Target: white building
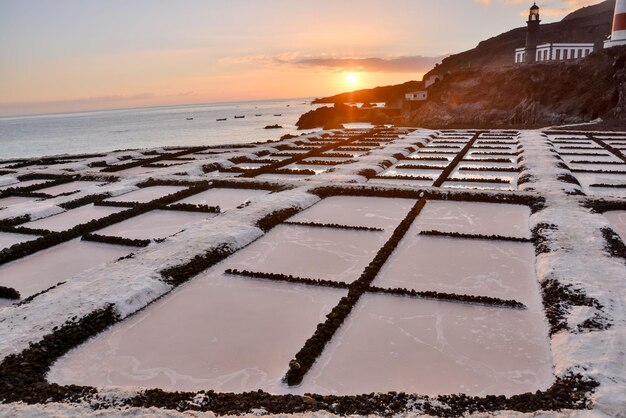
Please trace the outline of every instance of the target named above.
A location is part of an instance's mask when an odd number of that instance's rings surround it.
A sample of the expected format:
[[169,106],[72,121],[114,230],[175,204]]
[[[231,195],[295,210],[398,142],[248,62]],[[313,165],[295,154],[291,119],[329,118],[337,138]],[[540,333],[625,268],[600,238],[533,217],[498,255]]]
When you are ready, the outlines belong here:
[[617,0],[615,5],[614,18],[611,36],[609,40],[605,41],[604,47],[608,48],[621,45],[626,45],[626,0]]
[[[569,61],[584,58],[594,52],[595,47],[594,43],[545,43],[536,46],[535,62],[554,61]],[[522,63],[527,62],[526,55],[526,48],[517,48],[515,51],[515,63]]]
[[427,91],[416,91],[414,92],[410,92],[405,94],[405,100],[408,101],[426,101],[428,96]]

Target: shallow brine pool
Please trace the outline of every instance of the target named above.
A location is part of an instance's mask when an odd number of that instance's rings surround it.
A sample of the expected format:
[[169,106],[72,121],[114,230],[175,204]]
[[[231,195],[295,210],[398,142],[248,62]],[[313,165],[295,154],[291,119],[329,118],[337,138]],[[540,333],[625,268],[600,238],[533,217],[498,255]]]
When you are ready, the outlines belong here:
[[103,184],[102,182],[82,181],[72,181],[74,182],[67,183],[38,190],[37,193],[43,193],[48,194],[52,196],[57,196],[62,194],[76,192],[90,187],[99,185]]
[[210,389],[227,392],[241,392],[262,389],[276,394],[287,391],[281,381],[288,368],[289,361],[313,333],[316,327],[348,291],[244,279],[218,274],[228,266],[222,263],[129,319],[96,337],[69,353],[54,364],[48,376],[49,381],[64,384],[132,386],[192,391]]
[[106,199],[106,201],[121,202],[131,202],[146,203],[186,189],[185,187],[179,186],[154,186],[142,188],[119,196]]
[[96,219],[100,219],[115,213],[127,210],[126,208],[99,206],[93,204],[89,204],[75,209],[69,210],[65,212],[45,218],[23,224],[25,227],[37,229],[44,229],[52,231],[64,231],[72,228],[80,224],[83,224]]
[[252,201],[270,193],[271,192],[263,190],[243,189],[213,188],[174,203],[214,206],[219,206],[222,211],[233,209],[243,204],[248,201]]
[[9,207],[20,204],[34,202],[40,199],[36,198],[33,198],[17,196],[9,196],[11,197],[0,198],[0,209],[1,209]]
[[77,239],[68,242],[0,266],[0,285],[13,288],[20,292],[22,299],[33,295],[59,283],[67,280],[79,273],[127,255],[133,251],[128,247],[83,241]]
[[8,185],[0,186],[0,191],[5,190],[11,188],[22,188],[47,183],[52,181],[49,180],[25,180],[27,181],[23,181],[14,183]]
[[40,236],[36,235],[31,235],[14,233],[4,232],[0,232],[0,251],[3,249],[8,248],[16,244],[37,239]]
[[252,244],[231,256],[229,264],[232,268],[257,272],[291,275],[304,278],[329,280],[339,282],[350,283],[358,279],[366,266],[370,263],[388,238],[389,234],[381,232],[348,230],[290,225],[280,225]]
[[199,222],[215,217],[217,214],[195,212],[164,210],[155,210],[123,221],[95,232],[100,235],[111,236],[132,239],[152,239],[165,238],[181,231],[190,225]]
[[394,391],[432,395],[463,393],[471,396],[494,395],[510,395],[546,389],[553,381],[549,342],[547,336],[547,329],[541,312],[494,308],[372,294],[363,297],[307,375],[299,391],[327,394],[356,394]]
[[305,222],[312,222],[328,224],[336,224],[350,226],[381,228],[392,230],[399,224],[416,202],[412,199],[365,197],[353,197],[333,196],[322,200],[310,208],[292,217],[288,221]]

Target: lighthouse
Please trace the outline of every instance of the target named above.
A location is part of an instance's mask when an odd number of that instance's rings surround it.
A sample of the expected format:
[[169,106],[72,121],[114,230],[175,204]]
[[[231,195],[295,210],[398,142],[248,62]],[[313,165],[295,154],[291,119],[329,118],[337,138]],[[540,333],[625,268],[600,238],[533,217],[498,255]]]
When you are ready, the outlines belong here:
[[611,38],[605,42],[605,48],[609,48],[615,46],[626,45],[626,0],[617,0],[616,2],[614,16]]
[[[536,62],[537,49],[538,42],[538,38],[540,26],[540,22],[539,7],[534,3],[530,8],[528,21],[527,22],[527,30],[525,50],[525,62],[531,64]],[[626,4],[626,0],[623,0],[624,4]]]

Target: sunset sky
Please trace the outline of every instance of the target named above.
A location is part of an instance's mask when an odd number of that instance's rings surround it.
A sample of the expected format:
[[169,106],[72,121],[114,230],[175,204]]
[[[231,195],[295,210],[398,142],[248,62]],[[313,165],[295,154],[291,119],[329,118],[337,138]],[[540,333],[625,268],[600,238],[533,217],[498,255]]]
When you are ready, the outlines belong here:
[[[319,96],[418,79],[445,55],[474,47],[479,41],[524,24],[524,16],[532,2],[515,0],[145,0],[0,0],[0,115],[23,114],[200,102]],[[597,4],[597,0],[539,1],[544,22],[560,20],[566,13],[584,5]]]

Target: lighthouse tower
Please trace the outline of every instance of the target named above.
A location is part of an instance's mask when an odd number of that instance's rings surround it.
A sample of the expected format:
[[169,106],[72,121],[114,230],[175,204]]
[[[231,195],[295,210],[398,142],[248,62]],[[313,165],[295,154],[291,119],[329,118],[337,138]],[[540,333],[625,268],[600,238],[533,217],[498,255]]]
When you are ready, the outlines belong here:
[[614,16],[611,38],[605,42],[605,48],[609,48],[615,46],[622,45],[626,45],[626,0],[617,0],[616,2]]
[[[536,63],[536,55],[540,25],[539,7],[535,3],[531,6],[529,16],[527,23],[527,31],[525,51],[525,63]],[[621,0],[625,4],[626,6],[626,0]]]

